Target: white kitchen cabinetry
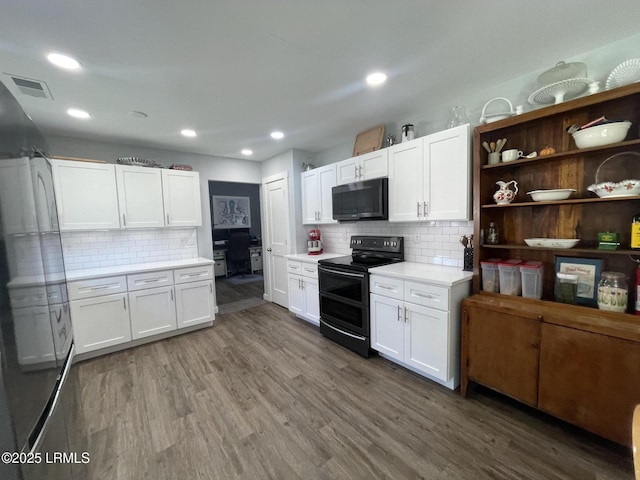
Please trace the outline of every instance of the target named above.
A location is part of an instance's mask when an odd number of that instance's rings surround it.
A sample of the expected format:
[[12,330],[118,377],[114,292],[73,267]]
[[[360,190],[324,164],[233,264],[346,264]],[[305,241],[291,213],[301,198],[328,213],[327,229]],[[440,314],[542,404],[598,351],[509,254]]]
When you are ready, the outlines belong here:
[[55,353],[52,335],[50,313],[48,306],[34,306],[32,307],[13,309],[12,312],[18,361],[20,365],[24,366],[55,362]]
[[130,308],[131,330],[133,340],[177,329],[174,287],[172,286],[166,287],[150,288],[129,293]]
[[115,170],[115,165],[63,160],[54,160],[52,163],[54,183],[61,231],[103,229],[119,229],[120,225]]
[[161,170],[164,205],[165,224],[169,227],[190,227],[202,225],[202,218],[200,194],[199,172],[163,169]]
[[373,274],[370,278],[371,348],[387,357],[452,389],[459,384],[459,303],[468,292],[467,283],[450,287],[406,280]]
[[339,185],[376,178],[388,176],[389,172],[388,155],[388,149],[385,148],[345,160],[337,163],[337,185]]
[[141,228],[164,227],[165,223],[163,200],[162,169],[123,165],[116,165],[115,168],[120,218],[122,228]]
[[289,291],[289,309],[291,312],[315,325],[319,325],[319,294],[317,265],[316,261],[310,262],[288,260],[287,264]]
[[317,224],[338,223],[332,217],[332,189],[336,184],[336,164],[332,164],[301,173],[303,224]]
[[429,220],[468,220],[470,216],[470,184],[469,125],[461,125],[447,130],[389,147],[389,222],[409,222]]
[[185,283],[176,285],[176,303],[178,328],[182,328],[203,323],[209,322],[213,319],[214,303],[213,281],[210,280]]
[[38,228],[32,185],[32,180],[28,157],[0,160],[0,204],[3,230],[5,234],[19,234],[37,232]]

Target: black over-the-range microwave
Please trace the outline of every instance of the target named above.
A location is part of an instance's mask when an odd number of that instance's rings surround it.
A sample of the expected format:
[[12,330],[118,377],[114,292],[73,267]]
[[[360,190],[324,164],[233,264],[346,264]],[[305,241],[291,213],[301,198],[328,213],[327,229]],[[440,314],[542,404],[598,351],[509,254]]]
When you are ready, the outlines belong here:
[[340,221],[375,220],[388,220],[388,178],[379,178],[370,180],[335,186],[332,191],[333,219]]

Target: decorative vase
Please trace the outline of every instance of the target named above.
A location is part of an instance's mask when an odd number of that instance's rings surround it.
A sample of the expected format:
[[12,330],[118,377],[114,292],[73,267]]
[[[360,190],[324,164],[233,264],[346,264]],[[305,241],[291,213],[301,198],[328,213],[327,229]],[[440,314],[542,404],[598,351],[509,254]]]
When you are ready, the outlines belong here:
[[[507,204],[512,202],[516,196],[518,192],[518,186],[516,180],[512,180],[508,182],[500,181],[495,182],[500,188],[494,193],[493,198],[497,204]],[[510,189],[509,186],[513,184],[515,191]]]

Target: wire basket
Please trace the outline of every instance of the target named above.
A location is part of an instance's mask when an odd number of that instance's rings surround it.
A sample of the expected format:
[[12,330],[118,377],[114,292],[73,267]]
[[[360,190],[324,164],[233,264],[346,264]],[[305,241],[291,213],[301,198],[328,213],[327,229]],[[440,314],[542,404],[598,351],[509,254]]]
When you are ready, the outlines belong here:
[[125,165],[139,166],[146,167],[151,167],[155,166],[155,162],[152,160],[145,159],[137,157],[121,157],[117,159],[117,163]]

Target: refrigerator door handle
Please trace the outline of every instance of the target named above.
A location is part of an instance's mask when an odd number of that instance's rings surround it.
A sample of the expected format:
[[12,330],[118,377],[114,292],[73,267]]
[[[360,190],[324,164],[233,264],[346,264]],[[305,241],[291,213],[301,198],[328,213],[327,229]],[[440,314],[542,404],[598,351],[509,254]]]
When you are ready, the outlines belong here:
[[[23,452],[28,449],[28,453],[32,454],[38,452],[38,451],[48,429],[51,420],[58,406],[63,389],[66,382],[72,366],[75,348],[75,344],[72,343],[63,371],[60,375],[52,398],[48,403],[49,407],[46,412],[46,417],[43,421],[39,421],[40,429],[33,441],[31,440],[35,432],[32,433],[23,449]],[[42,415],[45,415],[44,411]]]

